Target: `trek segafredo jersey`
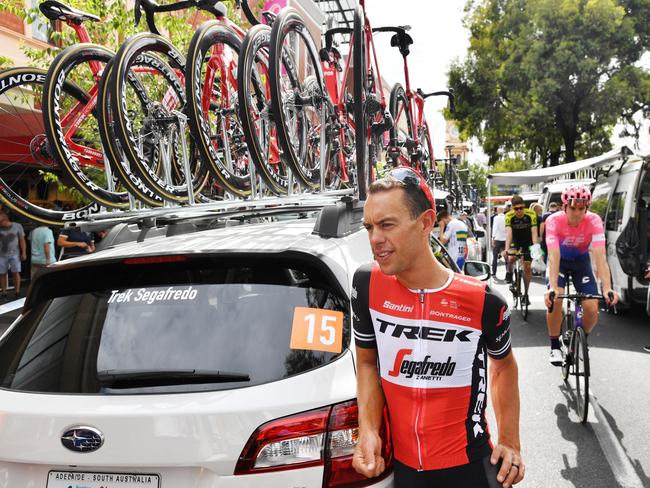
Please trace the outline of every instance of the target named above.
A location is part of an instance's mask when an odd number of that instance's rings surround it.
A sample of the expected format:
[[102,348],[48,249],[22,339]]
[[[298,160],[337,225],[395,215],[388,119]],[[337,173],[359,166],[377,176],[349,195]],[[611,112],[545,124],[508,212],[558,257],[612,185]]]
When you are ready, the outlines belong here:
[[442,469],[466,464],[489,455],[492,448],[485,416],[487,397],[487,355],[499,359],[510,353],[509,311],[504,299],[484,283],[460,274],[451,273],[446,284],[438,290],[412,290],[401,285],[395,277],[383,274],[376,263],[358,268],[353,280],[352,300],[355,343],[361,348],[377,348],[382,386],[388,407],[395,459],[415,469],[427,470]]

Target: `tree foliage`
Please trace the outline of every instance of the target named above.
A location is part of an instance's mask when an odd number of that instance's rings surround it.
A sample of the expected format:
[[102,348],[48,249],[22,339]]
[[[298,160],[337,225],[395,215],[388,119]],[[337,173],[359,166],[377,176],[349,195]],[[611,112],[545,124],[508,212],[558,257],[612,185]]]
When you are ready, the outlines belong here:
[[449,85],[456,90],[459,128],[464,137],[477,136],[492,164],[508,155],[523,157],[535,165],[557,164],[595,155],[611,148],[609,140],[616,122],[626,123],[628,133],[638,137],[639,125],[633,114],[650,115],[650,74],[636,65],[648,48],[650,37],[650,1],[642,0],[470,0],[466,8],[465,22],[471,33],[467,61],[453,63],[449,73]]
[[[143,14],[139,26],[134,26],[134,13],[132,3],[125,0],[65,0],[64,4],[96,15],[103,20],[97,23],[89,22],[85,24],[90,33],[91,42],[105,46],[115,51],[131,35],[149,30]],[[180,51],[185,54],[191,38],[198,25],[212,17],[204,11],[194,8],[176,12],[156,14],[156,25],[161,33],[167,36]],[[23,47],[24,52],[30,60],[30,65],[47,68],[60,49],[79,43],[75,33],[72,28],[57,22],[58,26],[50,24],[49,36],[52,46],[46,49]],[[25,9],[25,0],[9,0],[0,5],[0,11],[6,11],[15,14],[30,24],[36,21],[49,22],[39,11],[38,6]],[[234,0],[225,0],[224,4],[228,7],[228,18],[240,25],[246,24],[235,11]],[[173,2],[162,0],[161,4]]]

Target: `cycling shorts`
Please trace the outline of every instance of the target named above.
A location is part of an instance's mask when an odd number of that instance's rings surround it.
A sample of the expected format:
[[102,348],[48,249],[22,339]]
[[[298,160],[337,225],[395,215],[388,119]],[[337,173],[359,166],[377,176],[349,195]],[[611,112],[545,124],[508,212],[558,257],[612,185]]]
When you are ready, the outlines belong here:
[[[598,294],[598,289],[595,277],[593,272],[589,255],[588,254],[582,257],[572,260],[567,260],[561,259],[560,263],[558,281],[558,287],[566,289],[566,280],[570,277],[575,291],[579,293],[590,294]],[[547,267],[547,274],[546,278],[547,288],[550,288],[548,275],[549,271]]]
[[519,243],[512,242],[510,248],[512,250],[516,250],[518,249],[522,251],[524,261],[528,262],[532,262],[532,259],[531,254],[529,249],[532,244],[533,243],[526,243],[522,245],[518,244]]
[[473,488],[501,488],[501,484],[496,480],[501,461],[496,465],[492,465],[489,456],[467,464],[445,469],[419,471],[394,460],[394,487],[399,488],[458,488],[462,487]]

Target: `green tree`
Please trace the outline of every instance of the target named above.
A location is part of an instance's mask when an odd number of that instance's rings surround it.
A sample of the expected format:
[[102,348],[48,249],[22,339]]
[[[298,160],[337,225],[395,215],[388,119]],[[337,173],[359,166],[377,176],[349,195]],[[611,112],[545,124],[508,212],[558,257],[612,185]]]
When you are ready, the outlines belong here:
[[650,38],[650,2],[646,0],[470,0],[466,8],[465,23],[471,34],[467,61],[453,63],[449,73],[449,85],[455,89],[457,97],[456,117],[463,137],[477,136],[492,165],[507,155],[515,155],[529,160],[534,165],[556,164],[598,154],[610,148],[609,140],[614,126],[618,121],[627,123],[627,132],[638,137],[639,125],[633,114],[650,115],[650,74],[634,64],[647,52]]

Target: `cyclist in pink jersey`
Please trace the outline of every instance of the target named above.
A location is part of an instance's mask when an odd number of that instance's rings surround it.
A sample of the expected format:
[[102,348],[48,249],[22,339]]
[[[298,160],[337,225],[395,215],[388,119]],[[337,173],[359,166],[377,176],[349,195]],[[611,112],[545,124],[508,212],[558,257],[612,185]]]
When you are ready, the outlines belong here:
[[[591,193],[584,185],[568,186],[562,193],[563,211],[558,211],[545,220],[546,240],[548,251],[546,306],[551,307],[551,293],[554,292],[556,296],[565,293],[566,280],[570,277],[577,293],[597,294],[598,290],[591,264],[590,247],[594,256],[598,277],[601,281],[602,291],[609,306],[618,303],[618,295],[612,291],[610,270],[607,262],[605,248],[605,238],[602,220],[598,215],[588,210],[591,200]],[[547,312],[547,325],[551,344],[550,363],[556,366],[562,366],[562,357],[559,339],[562,315],[561,299],[556,299],[553,312]],[[582,304],[583,310],[583,326],[585,333],[589,334],[598,321],[598,300],[584,300]]]

